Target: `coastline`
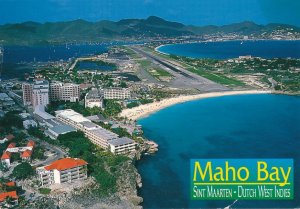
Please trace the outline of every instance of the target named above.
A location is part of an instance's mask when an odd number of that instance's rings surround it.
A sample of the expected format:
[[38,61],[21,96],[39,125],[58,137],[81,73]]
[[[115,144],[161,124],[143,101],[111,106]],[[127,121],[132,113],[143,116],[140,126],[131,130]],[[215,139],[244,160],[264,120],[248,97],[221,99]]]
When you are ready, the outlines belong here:
[[120,115],[122,117],[135,121],[142,118],[154,113],[158,111],[173,105],[183,103],[190,101],[208,98],[236,95],[257,94],[269,94],[273,93],[272,91],[254,90],[245,90],[243,91],[236,91],[216,92],[206,93],[194,95],[179,96],[179,97],[165,99],[161,101],[143,105],[130,109],[126,109],[121,112]]

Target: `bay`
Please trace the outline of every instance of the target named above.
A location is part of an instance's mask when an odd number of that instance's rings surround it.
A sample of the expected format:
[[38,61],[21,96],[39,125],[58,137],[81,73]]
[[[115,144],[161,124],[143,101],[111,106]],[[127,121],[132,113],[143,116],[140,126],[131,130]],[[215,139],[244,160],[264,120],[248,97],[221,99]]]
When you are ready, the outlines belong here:
[[137,122],[142,125],[146,137],[159,143],[159,151],[154,155],[146,155],[137,165],[142,177],[143,186],[140,191],[140,195],[144,198],[143,208],[190,208],[202,207],[207,208],[226,207],[233,201],[190,201],[190,159],[197,158],[294,158],[294,177],[295,197],[293,201],[238,201],[234,206],[238,208],[283,208],[300,206],[300,182],[298,177],[300,173],[300,97],[292,96],[262,94],[264,95],[245,95],[220,97],[198,100],[172,106],[155,113],[146,118],[141,119]]
[[177,44],[165,45],[157,48],[158,51],[163,53],[181,56],[196,58],[205,58],[222,59],[237,58],[240,56],[244,56],[249,55],[257,57],[268,58],[300,58],[300,40],[290,41],[268,40],[260,41],[234,41],[212,42],[191,43],[183,44]]

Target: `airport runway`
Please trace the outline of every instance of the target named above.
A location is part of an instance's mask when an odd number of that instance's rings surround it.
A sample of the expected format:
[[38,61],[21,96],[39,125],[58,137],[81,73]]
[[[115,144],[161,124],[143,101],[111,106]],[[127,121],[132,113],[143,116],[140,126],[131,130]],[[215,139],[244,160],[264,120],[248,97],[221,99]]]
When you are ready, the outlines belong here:
[[160,67],[168,72],[174,76],[174,78],[169,84],[171,87],[187,89],[187,88],[192,89],[196,89],[202,92],[228,91],[230,89],[226,87],[216,83],[212,81],[195,74],[190,72],[179,65],[175,65],[173,61],[172,63],[167,60],[152,54],[152,53],[144,51],[140,47],[136,46],[129,47],[137,53],[143,56],[152,62],[160,66]]

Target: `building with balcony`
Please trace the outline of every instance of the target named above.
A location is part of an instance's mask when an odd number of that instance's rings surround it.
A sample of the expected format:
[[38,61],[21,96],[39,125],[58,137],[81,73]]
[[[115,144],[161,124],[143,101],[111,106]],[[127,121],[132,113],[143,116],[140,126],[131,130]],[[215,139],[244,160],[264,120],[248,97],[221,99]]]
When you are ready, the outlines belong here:
[[39,105],[43,106],[47,106],[49,103],[49,82],[45,80],[36,80],[34,84],[33,83],[32,92],[32,106],[35,107]]
[[106,88],[102,90],[102,94],[104,97],[104,99],[118,99],[120,100],[127,99],[131,98],[131,94],[129,89],[127,88]]
[[[116,134],[110,131],[105,129],[98,125],[94,123],[80,114],[70,109],[64,110],[56,111],[56,118],[63,123],[67,124],[73,127],[78,130],[82,131],[91,142],[103,148],[111,151],[116,154],[124,154],[124,151],[126,147],[126,153],[130,152],[134,152],[136,144],[132,139],[126,138],[126,140],[121,138]],[[119,140],[118,143],[113,140]],[[115,144],[111,144],[112,141]]]
[[79,100],[80,94],[80,90],[79,85],[71,83],[52,82],[51,84],[50,82],[50,100],[53,101],[66,101],[75,102]]
[[69,184],[76,181],[81,181],[87,179],[87,162],[81,159],[73,158],[66,158],[55,161],[49,165],[41,167],[38,167],[36,170],[38,178],[40,182],[41,186],[48,186],[52,184],[60,184],[67,183]]
[[26,146],[24,147],[16,147],[16,143],[10,143],[7,148],[3,153],[1,157],[1,163],[6,166],[9,167],[11,164],[11,157],[12,153],[19,153],[22,160],[23,161],[30,161],[33,150],[35,146],[35,142],[33,140],[29,140]]
[[58,136],[62,134],[70,133],[71,132],[76,131],[76,129],[59,121],[53,116],[50,114],[46,112],[45,113],[44,107],[40,106],[37,106],[35,109],[34,113],[33,111],[34,118],[38,121],[40,125],[45,127],[46,128],[47,128],[44,132],[46,136],[48,136],[52,139],[57,139]]
[[30,83],[24,83],[22,84],[23,98],[23,103],[26,107],[27,106],[32,104],[32,84]]
[[114,140],[109,141],[109,149],[112,153],[119,154],[127,154],[132,152],[135,151],[136,144],[131,142],[133,141],[129,138],[127,137],[121,137],[123,138],[112,139]]
[[93,89],[86,94],[85,99],[85,107],[91,108],[95,107],[104,108],[104,98],[100,91],[97,89],[95,88]]

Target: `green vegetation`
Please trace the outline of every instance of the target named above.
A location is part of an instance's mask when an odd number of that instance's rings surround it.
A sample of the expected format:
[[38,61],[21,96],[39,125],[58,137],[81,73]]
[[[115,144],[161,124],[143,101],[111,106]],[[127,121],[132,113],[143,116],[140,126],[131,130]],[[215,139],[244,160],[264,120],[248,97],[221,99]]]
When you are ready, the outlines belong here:
[[52,189],[46,188],[39,188],[39,193],[45,195],[46,195],[50,194],[51,190]]
[[125,107],[129,108],[133,108],[139,106],[139,102],[132,102],[126,105],[128,106]]
[[[82,104],[75,102],[77,103],[59,101],[57,102],[52,102],[47,106],[47,110],[46,111],[51,114],[54,115],[56,110],[63,109],[72,109],[77,112],[83,115],[84,116],[89,116],[98,114],[102,114],[103,116],[107,118],[109,117],[113,117],[120,113],[122,110],[122,105],[116,100],[104,100],[105,109],[103,110],[100,108],[96,107],[90,108],[85,108]],[[35,132],[33,135],[36,134]]]
[[127,137],[131,138],[132,136],[128,133],[126,129],[119,127],[120,128],[115,128],[111,129],[112,131],[113,132],[119,135],[119,137]]
[[34,171],[32,167],[29,163],[25,162],[24,162],[20,164],[15,167],[12,173],[13,174],[11,175],[17,179],[25,179],[31,177],[33,174],[34,176]]
[[258,81],[266,85],[271,87],[272,83],[268,80],[272,78],[275,82],[274,89],[291,92],[300,92],[300,59],[284,59],[282,58],[266,59],[257,58],[228,60],[226,61],[222,60],[210,59],[197,59],[185,57],[175,56],[173,55],[168,57],[175,59],[184,65],[189,66],[187,69],[192,72],[211,80],[221,84],[232,86],[241,86],[245,85],[243,82],[233,78],[229,78],[228,76],[256,76]]
[[230,68],[229,73],[240,75],[255,74],[259,74],[263,77],[261,81],[265,83],[270,86],[272,85],[268,79],[269,77],[276,81],[277,85],[275,87],[276,90],[280,90],[292,92],[300,92],[300,59],[284,59],[280,58],[270,59],[263,59],[253,58],[255,59],[244,60],[239,63],[224,63],[226,69]]
[[21,159],[20,154],[18,153],[12,153],[11,156],[11,160],[12,164],[14,162],[19,162]]
[[4,132],[10,132],[12,129],[12,127],[21,128],[23,128],[23,124],[22,120],[18,115],[19,112],[7,112],[3,118],[0,118],[0,129],[3,129]]
[[153,101],[153,99],[141,99],[140,102],[142,104],[146,104],[154,102]]
[[172,77],[172,75],[168,72],[160,68],[153,68],[152,66],[152,62],[148,60],[138,60],[137,63],[139,63],[142,68],[146,70],[154,77],[159,80],[160,80],[160,77]]
[[105,110],[104,108],[103,115],[106,117],[110,117],[118,115],[122,110],[122,106],[121,105],[118,101],[114,100],[104,100]]
[[44,136],[43,130],[42,132],[38,127],[30,127],[32,128],[28,129],[28,134],[29,134],[35,137],[42,139]]
[[[58,138],[59,143],[63,146],[69,148],[69,153],[71,157],[75,157],[83,159],[88,162],[88,170],[89,174],[93,176],[100,185],[95,191],[97,193],[101,195],[108,195],[117,191],[116,182],[119,175],[118,167],[125,162],[129,160],[129,158],[122,156],[117,156],[105,151],[105,150],[99,148],[93,144],[86,138],[82,132],[77,132],[73,133],[69,133],[64,135],[60,135]],[[80,144],[80,146],[77,145]]]
[[236,86],[242,86],[246,85],[242,82],[238,80],[231,78],[228,77],[222,74],[213,73],[205,70],[193,68],[188,68],[189,71],[201,76],[215,82],[223,85]]
[[160,77],[172,77],[172,75],[168,72],[160,68],[151,68],[147,70],[149,71],[148,72],[154,77],[158,79],[160,79]]
[[137,61],[139,63],[141,67],[146,69],[150,67],[151,67],[151,62],[148,60],[144,60],[146,59]]
[[97,74],[96,76],[95,74],[92,81],[98,86],[107,87],[111,87],[115,86],[113,84],[113,79],[111,75]]
[[59,81],[63,81],[61,82],[68,81],[73,81],[71,75],[64,71],[64,69],[57,67],[45,67],[47,68],[37,69],[36,68],[36,72],[44,77],[48,80]]
[[5,172],[7,172],[9,170],[7,166],[5,165],[7,164],[0,163],[0,171]]
[[117,67],[115,63],[107,62],[106,62],[102,60],[98,60],[86,59],[87,60],[82,60],[78,61],[75,67],[75,69],[78,69],[76,70],[80,69],[80,64],[83,63],[89,63],[94,64],[101,68],[103,66],[108,66],[112,68],[112,70],[118,69],[117,68]]
[[33,161],[35,159],[44,160],[46,157],[44,155],[45,150],[40,146],[38,145],[36,146],[35,147],[33,151],[31,159],[32,157]]
[[125,50],[125,53],[132,59],[138,59],[142,57],[136,53],[131,49],[125,46],[120,46],[121,49]]

